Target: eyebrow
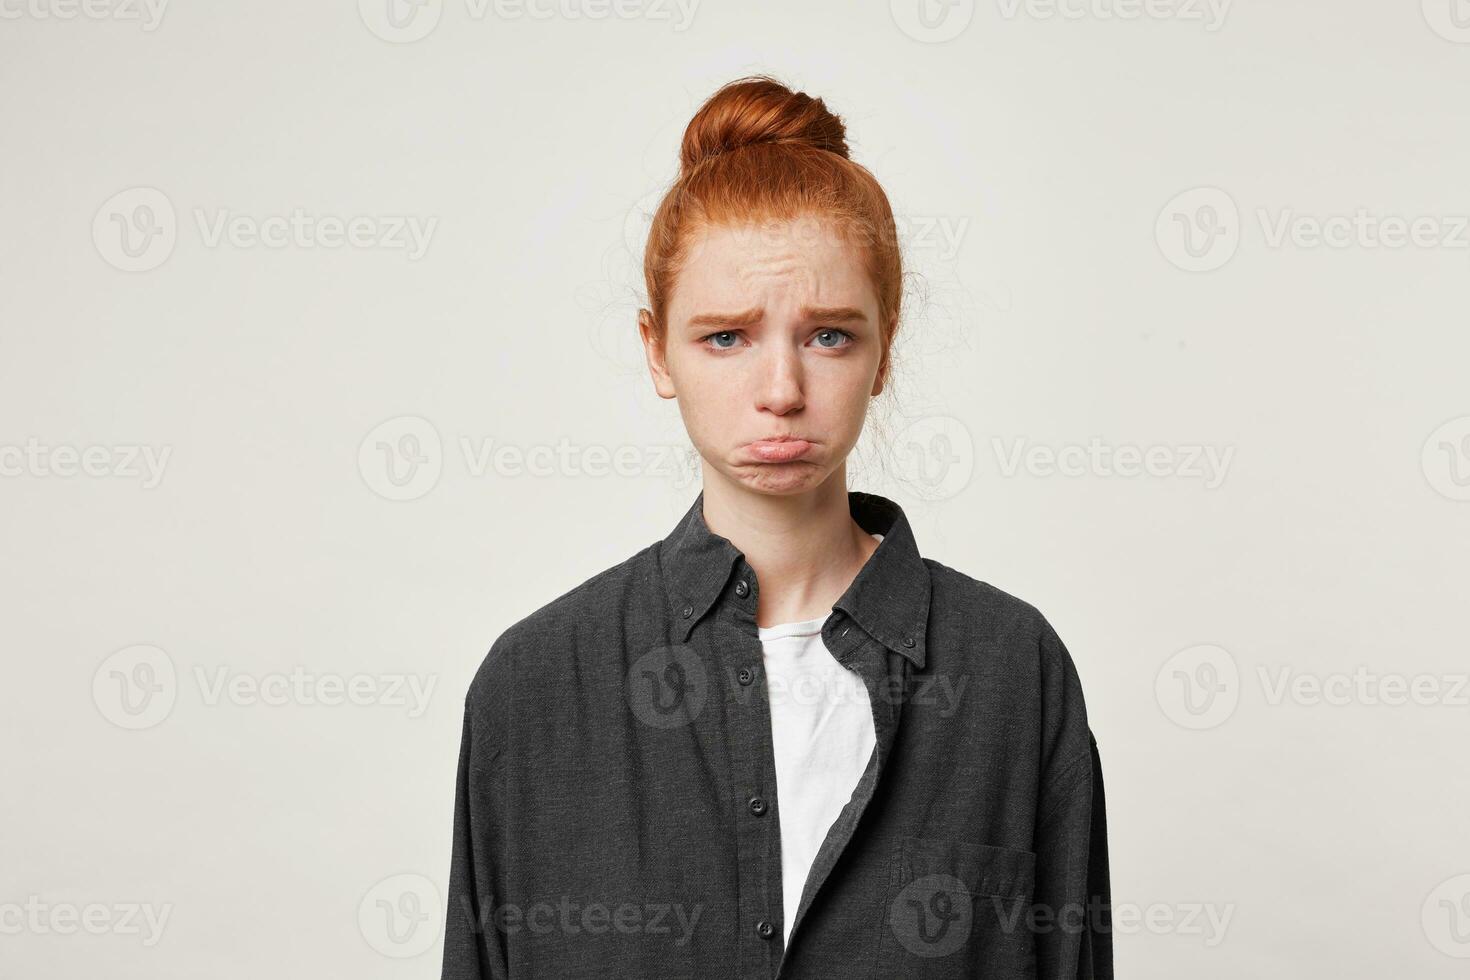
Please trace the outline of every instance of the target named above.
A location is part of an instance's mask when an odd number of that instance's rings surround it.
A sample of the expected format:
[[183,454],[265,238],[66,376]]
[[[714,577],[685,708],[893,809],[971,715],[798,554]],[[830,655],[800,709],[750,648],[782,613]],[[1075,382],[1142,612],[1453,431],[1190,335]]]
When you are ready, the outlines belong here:
[[[759,322],[763,318],[764,310],[753,308],[739,313],[703,313],[692,316],[687,323],[692,327],[718,327],[725,328],[749,326]],[[859,321],[866,322],[867,317],[860,309],[853,307],[816,307],[806,306],[798,312],[802,320],[826,324]]]

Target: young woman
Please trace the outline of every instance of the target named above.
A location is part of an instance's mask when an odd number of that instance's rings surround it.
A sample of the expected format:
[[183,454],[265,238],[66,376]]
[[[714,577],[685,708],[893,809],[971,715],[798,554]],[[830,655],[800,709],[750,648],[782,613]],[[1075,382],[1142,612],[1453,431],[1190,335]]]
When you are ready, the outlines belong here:
[[819,101],[761,75],[727,84],[698,111],[683,136],[681,175],[656,212],[644,260],[649,303],[638,322],[653,382],[661,397],[675,399],[702,464],[703,490],[669,534],[507,628],[493,645],[466,694],[442,975],[447,979],[524,978],[1111,978],[1112,973],[1103,778],[1077,672],[1064,644],[1034,606],[921,555],[903,510],[890,499],[846,488],[846,459],[887,376],[901,302],[901,266],[889,202],[870,173],[848,159],[843,123]]

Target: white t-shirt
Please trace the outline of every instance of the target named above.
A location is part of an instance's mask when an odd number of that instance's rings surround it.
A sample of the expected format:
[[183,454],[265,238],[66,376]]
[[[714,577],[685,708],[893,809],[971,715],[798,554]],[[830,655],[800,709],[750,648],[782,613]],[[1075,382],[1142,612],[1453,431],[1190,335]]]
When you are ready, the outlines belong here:
[[869,695],[860,676],[837,663],[820,636],[827,614],[815,619],[758,628],[767,678],[776,771],[782,862],[784,930],[787,941],[812,863],[836,817],[847,804],[875,748],[876,736]]

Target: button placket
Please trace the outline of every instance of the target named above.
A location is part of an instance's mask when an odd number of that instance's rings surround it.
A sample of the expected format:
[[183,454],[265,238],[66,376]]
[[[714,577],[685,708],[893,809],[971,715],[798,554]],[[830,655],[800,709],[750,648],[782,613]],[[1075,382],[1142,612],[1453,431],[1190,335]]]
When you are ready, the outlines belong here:
[[[907,661],[898,654],[891,654],[876,640],[866,639],[859,641],[849,660],[843,659],[844,666],[862,676],[869,691],[874,719],[876,743],[871,761],[860,780],[849,803],[829,830],[813,863],[797,909],[785,910],[786,914],[794,917],[789,938],[793,939],[801,930],[810,902],[820,889],[850,841],[881,780],[897,729],[900,708],[907,689],[909,675]],[[898,681],[901,690],[896,703],[873,695],[881,692],[891,679]]]
[[[732,774],[737,803],[745,812],[738,815],[736,826],[737,854],[740,865],[740,891],[738,913],[744,922],[741,964],[741,976],[770,977],[777,973],[780,935],[781,872],[779,860],[779,831],[774,804],[774,748],[772,744],[769,704],[764,691],[751,691],[749,696],[734,695],[730,698],[732,759],[736,764]],[[715,618],[726,662],[736,664],[735,681],[746,688],[762,682],[764,664],[755,613],[758,603],[758,587],[752,570],[742,561],[735,566],[735,575],[720,614]]]

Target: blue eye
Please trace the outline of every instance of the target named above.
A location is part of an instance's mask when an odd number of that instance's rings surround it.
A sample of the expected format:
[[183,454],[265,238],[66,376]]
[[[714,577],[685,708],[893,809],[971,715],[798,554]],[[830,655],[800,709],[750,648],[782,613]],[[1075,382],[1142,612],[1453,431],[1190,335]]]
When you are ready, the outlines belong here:
[[[825,328],[816,333],[817,346],[823,349],[836,350],[855,342],[855,334],[836,328]],[[738,344],[740,335],[739,331],[726,330],[709,334],[699,338],[700,343],[714,350],[724,351],[733,350]],[[721,342],[721,338],[728,341],[728,343]]]
[[[817,336],[818,338],[827,337],[843,339],[850,341],[854,339],[852,334],[842,330],[833,328],[820,331]],[[836,344],[826,344],[819,341],[818,345],[828,349],[834,349],[844,345]]]

